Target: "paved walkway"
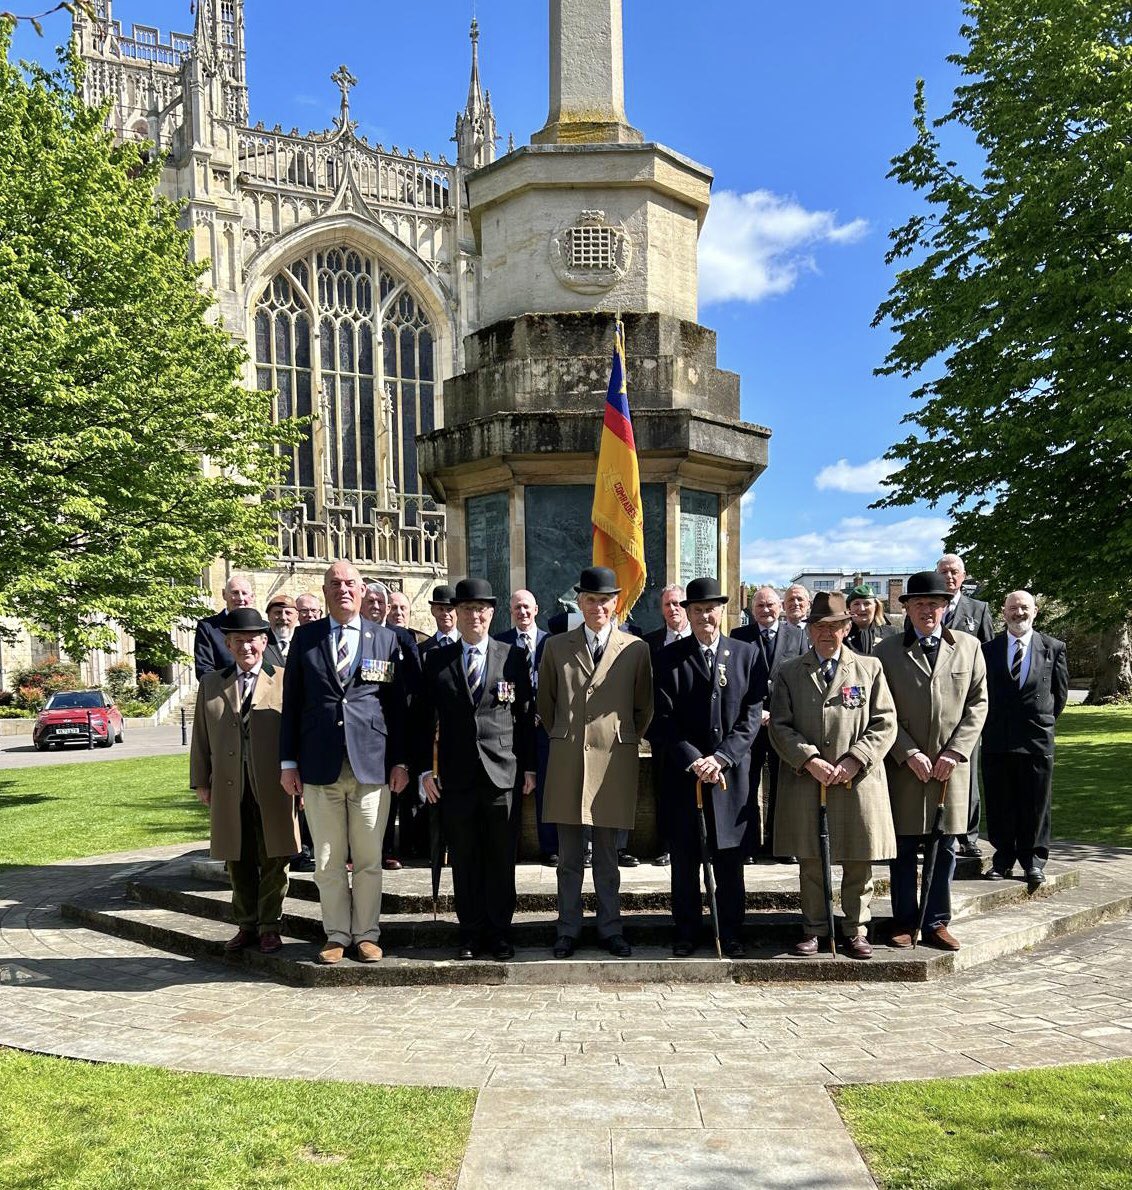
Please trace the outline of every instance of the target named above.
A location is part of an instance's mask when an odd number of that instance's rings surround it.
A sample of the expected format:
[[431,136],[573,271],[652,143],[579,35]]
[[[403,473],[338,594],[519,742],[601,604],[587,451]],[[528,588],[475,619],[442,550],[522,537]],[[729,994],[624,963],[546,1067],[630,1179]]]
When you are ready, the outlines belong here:
[[[187,848],[175,847],[0,873],[0,1044],[96,1060],[157,1064],[202,1072],[481,1087],[461,1188],[594,1187],[598,1188],[867,1187],[873,1185],[824,1088],[846,1082],[949,1076],[1132,1056],[1132,919],[1125,918],[1087,933],[932,984],[680,985],[304,989],[281,986],[94,933],[63,921],[55,907],[66,893]],[[1094,849],[1093,862],[1125,867],[1132,857],[1115,849]]]
[[179,723],[155,726],[137,727],[127,725],[123,742],[110,748],[98,747],[92,748],[67,746],[59,750],[36,751],[29,736],[0,737],[0,770],[72,763],[98,762],[179,753],[188,754],[188,747],[181,744],[181,731]]

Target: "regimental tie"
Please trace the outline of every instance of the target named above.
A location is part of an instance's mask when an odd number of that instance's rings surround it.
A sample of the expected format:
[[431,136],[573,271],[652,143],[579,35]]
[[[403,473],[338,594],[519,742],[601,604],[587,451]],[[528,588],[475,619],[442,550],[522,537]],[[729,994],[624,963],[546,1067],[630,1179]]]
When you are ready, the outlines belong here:
[[346,638],[347,625],[340,625],[338,631],[339,642],[336,657],[336,667],[339,678],[344,686],[347,683],[350,671],[349,650]]
[[827,686],[832,682],[834,674],[836,670],[836,661],[832,658],[821,660],[820,668],[823,678]]
[[764,657],[769,665],[773,656],[774,648],[774,638],[768,628],[761,628],[761,645]]
[[468,686],[474,704],[478,706],[483,693],[484,659],[480,649],[472,647],[466,653],[466,666]]
[[711,647],[702,647],[701,651],[702,653],[705,665],[710,676],[712,672],[714,661],[714,655]]
[[936,661],[938,653],[938,640],[934,637],[923,637],[920,641],[921,648],[931,670],[934,671]]
[[1024,647],[1023,643],[1020,639],[1016,639],[1013,644],[1014,650],[1010,668],[1010,675],[1012,680],[1016,685],[1021,686],[1021,679],[1022,665],[1024,654]]
[[252,695],[254,690],[255,676],[251,671],[243,671],[240,675],[240,717],[246,719],[250,713],[252,706]]
[[534,642],[531,636],[524,634],[519,635],[526,653],[528,666],[531,678],[532,689],[537,690],[538,681],[537,672],[537,667],[535,663],[535,653]]
[[599,639],[595,638],[592,653],[593,664],[595,669],[600,662],[604,652],[604,648]]

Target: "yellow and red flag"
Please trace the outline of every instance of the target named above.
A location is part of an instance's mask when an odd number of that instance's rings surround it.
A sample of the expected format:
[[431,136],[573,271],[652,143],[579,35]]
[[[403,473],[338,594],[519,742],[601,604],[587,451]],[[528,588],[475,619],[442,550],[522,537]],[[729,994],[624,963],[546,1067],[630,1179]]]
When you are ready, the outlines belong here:
[[618,320],[615,325],[615,342],[599,452],[592,513],[593,535],[593,565],[613,568],[621,588],[616,613],[622,623],[645,588],[646,574],[641,491],[638,462],[627,394],[624,357],[624,325]]

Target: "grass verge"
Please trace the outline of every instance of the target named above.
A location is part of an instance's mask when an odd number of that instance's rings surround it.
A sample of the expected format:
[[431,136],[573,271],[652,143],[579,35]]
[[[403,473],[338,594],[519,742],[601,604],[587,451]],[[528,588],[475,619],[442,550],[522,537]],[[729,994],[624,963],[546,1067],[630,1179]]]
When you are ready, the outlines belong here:
[[0,836],[0,866],[44,864],[64,859],[205,839],[209,836],[208,813],[188,788],[188,755],[181,754],[92,763],[78,763],[0,770],[0,809],[4,826]]
[[1132,798],[1128,797],[1127,769],[1132,753],[1132,707],[1087,707],[1078,705],[1067,708],[1059,718],[1056,739],[1052,810],[1052,837],[1132,847]]
[[160,1186],[212,1190],[264,1187],[304,1190],[315,1187],[432,1190],[453,1186],[470,1129],[476,1094],[470,1091],[223,1077],[117,1065],[101,1065],[0,1050],[0,1080],[6,1106],[0,1114],[0,1185],[99,1190],[149,1190]]
[[1032,1190],[1107,1190],[1128,1185],[1132,1166],[1132,1061],[986,1075],[969,1078],[834,1088],[836,1104],[882,1190],[1016,1190],[1020,1186]]

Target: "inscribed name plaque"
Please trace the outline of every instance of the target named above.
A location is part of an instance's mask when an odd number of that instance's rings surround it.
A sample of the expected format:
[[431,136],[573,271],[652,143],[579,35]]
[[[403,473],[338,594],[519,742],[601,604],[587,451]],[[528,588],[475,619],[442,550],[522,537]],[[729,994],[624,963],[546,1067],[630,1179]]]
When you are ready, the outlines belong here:
[[498,601],[492,623],[493,634],[510,626],[509,605],[510,583],[510,555],[509,492],[498,492],[469,498],[465,504],[468,570],[469,576],[484,578],[488,580]]
[[693,579],[705,577],[719,578],[719,498],[716,494],[683,489],[680,494],[680,584],[686,587]]

